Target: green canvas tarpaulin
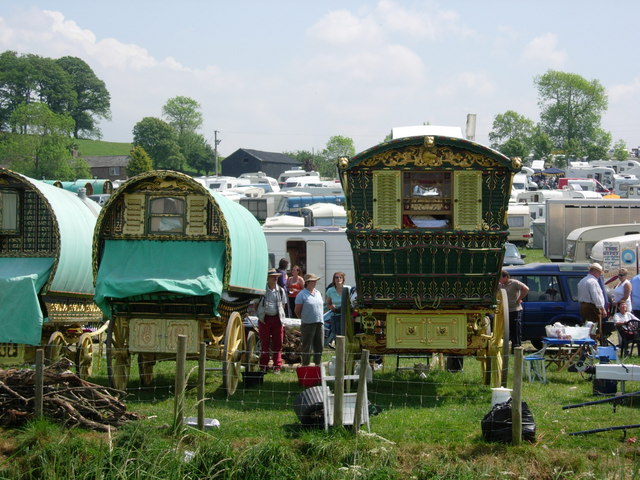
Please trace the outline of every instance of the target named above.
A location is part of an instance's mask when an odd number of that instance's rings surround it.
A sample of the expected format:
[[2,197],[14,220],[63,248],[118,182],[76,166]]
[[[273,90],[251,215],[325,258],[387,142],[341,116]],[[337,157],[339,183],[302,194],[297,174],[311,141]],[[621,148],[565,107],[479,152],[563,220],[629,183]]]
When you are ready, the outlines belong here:
[[10,258],[2,257],[0,263],[0,343],[14,343],[32,345],[37,345],[41,343],[43,315],[38,299],[38,293],[48,279],[53,263],[53,258]]
[[134,240],[106,240],[104,251],[96,281],[94,300],[106,316],[111,317],[108,297],[119,299],[162,292],[167,292],[190,296],[213,295],[214,303],[217,308],[223,288],[225,257],[225,242],[218,242]]

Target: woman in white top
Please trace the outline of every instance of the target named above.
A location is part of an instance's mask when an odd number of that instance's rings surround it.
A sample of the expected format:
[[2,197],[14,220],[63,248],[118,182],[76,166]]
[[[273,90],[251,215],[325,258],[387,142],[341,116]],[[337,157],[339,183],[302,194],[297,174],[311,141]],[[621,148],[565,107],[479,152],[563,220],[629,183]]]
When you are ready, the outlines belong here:
[[627,269],[621,267],[618,272],[618,276],[619,282],[613,291],[613,301],[614,305],[618,305],[621,302],[625,302],[627,305],[627,309],[629,312],[632,311],[631,299],[631,294],[632,288],[631,283],[627,277],[628,275]]

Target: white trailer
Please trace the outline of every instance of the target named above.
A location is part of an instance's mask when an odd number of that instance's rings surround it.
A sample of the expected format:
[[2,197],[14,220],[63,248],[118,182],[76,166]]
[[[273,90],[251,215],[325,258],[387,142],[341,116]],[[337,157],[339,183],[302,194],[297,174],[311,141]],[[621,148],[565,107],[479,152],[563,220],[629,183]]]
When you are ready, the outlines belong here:
[[616,276],[619,268],[623,267],[628,270],[628,278],[635,276],[639,270],[638,266],[639,260],[638,256],[640,247],[640,234],[634,235],[626,235],[604,239],[596,243],[592,249],[591,254],[592,261],[600,262],[605,271],[604,275],[606,279]]
[[619,236],[640,234],[640,224],[634,223],[629,224],[598,225],[578,228],[569,233],[567,237],[567,248],[565,256],[565,262],[577,262],[579,263],[590,262],[591,251],[596,243],[601,240]]
[[304,273],[314,273],[322,278],[318,281],[317,287],[323,294],[331,281],[334,272],[341,271],[346,275],[345,284],[353,286],[355,281],[354,265],[351,246],[347,239],[345,228],[329,227],[293,227],[273,228],[264,226],[263,230],[267,241],[270,265],[277,267],[278,263],[281,258],[287,259],[291,265],[298,265],[302,267]]
[[545,216],[546,220],[545,239],[543,247],[545,257],[552,261],[563,262],[565,253],[567,237],[570,232],[580,227],[629,223],[640,223],[640,200],[622,199],[551,199],[546,201],[546,209]]

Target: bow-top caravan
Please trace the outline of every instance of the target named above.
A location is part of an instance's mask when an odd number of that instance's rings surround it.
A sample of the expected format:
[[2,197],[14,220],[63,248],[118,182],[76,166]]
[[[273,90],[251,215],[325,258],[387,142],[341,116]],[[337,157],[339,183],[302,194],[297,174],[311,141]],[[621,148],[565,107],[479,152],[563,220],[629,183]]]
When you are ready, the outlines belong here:
[[513,174],[520,170],[520,160],[508,158],[496,151],[467,140],[444,136],[420,135],[391,140],[349,158],[338,159],[339,174],[345,194],[347,217],[347,233],[354,259],[358,318],[343,308],[348,342],[354,351],[364,348],[378,354],[438,352],[453,355],[477,355],[483,360],[485,379],[496,385],[500,383],[501,350],[504,338],[508,339],[508,311],[498,283],[508,231],[506,218]]
[[65,355],[76,362],[78,373],[85,378],[92,373],[93,338],[101,333],[100,328],[96,329],[104,318],[92,300],[94,292],[91,271],[91,250],[93,233],[99,207],[94,205],[90,207],[77,195],[41,181],[35,180],[0,167],[0,365],[33,363],[37,347],[44,346],[47,361],[52,362]]
[[207,358],[223,360],[223,381],[229,395],[233,394],[237,386],[241,363],[245,362],[247,368],[254,368],[256,340],[252,331],[246,339],[242,319],[251,300],[264,294],[268,265],[268,256],[265,238],[260,225],[247,209],[216,192],[211,192],[191,177],[173,171],[152,171],[131,178],[117,189],[104,206],[98,221],[94,238],[93,264],[95,280],[95,302],[111,320],[107,334],[107,359],[110,382],[115,388],[126,389],[130,371],[131,355],[137,354],[141,383],[146,386],[151,382],[155,361],[175,359],[179,335],[187,335],[187,355],[197,358],[201,342],[207,342]]

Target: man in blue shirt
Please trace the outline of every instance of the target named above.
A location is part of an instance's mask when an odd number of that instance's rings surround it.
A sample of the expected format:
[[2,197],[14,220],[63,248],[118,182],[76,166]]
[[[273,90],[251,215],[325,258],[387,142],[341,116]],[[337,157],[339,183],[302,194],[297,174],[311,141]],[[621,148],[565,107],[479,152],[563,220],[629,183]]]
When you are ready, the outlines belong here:
[[311,273],[304,275],[305,288],[296,296],[295,305],[295,313],[301,320],[302,348],[302,365],[309,366],[311,356],[313,353],[314,365],[320,365],[324,343],[323,309],[324,305],[321,293],[315,288],[317,281],[321,278]]

